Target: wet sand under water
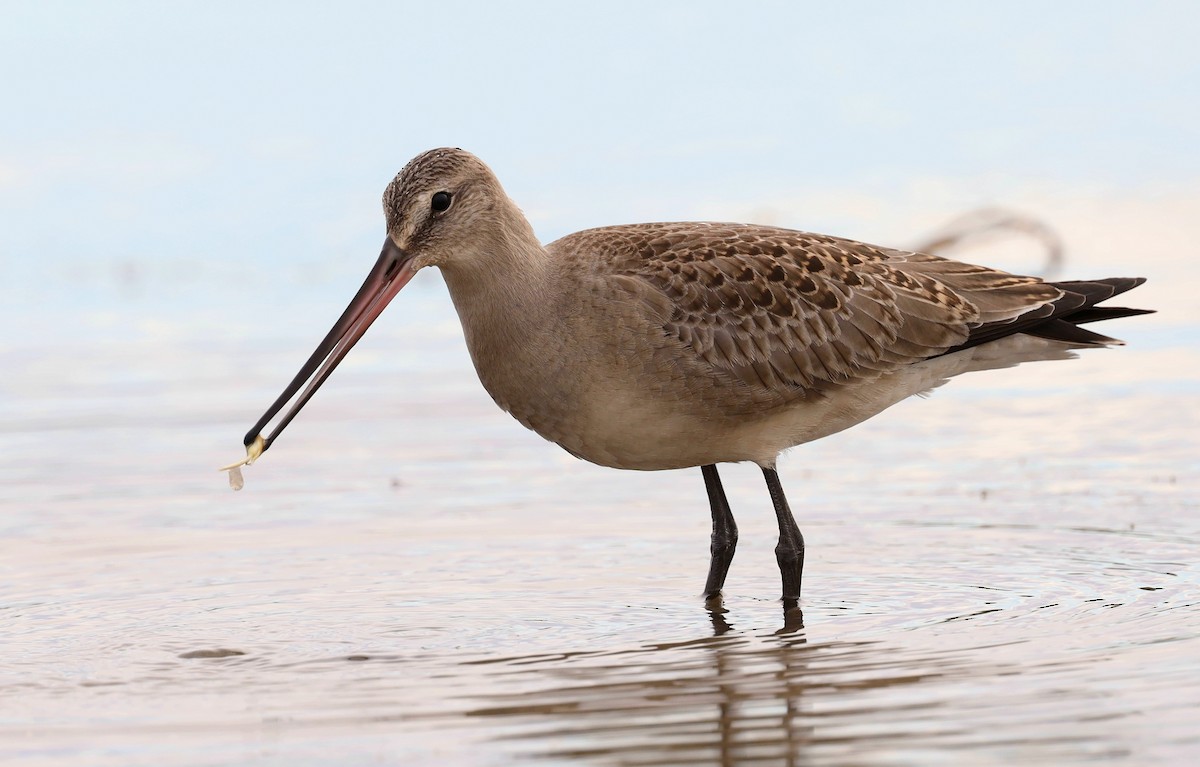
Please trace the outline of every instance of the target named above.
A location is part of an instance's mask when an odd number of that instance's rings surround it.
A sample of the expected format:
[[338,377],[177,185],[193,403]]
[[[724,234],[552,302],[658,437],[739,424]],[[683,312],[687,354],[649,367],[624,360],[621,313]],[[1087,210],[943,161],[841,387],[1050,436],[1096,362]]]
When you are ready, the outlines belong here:
[[472,375],[444,297],[435,287],[415,300],[416,310],[438,313],[424,337],[382,327],[372,332],[267,457],[246,471],[246,490],[232,494],[215,467],[238,456],[240,436],[316,342],[307,330],[234,350],[196,330],[169,338],[6,348],[9,399],[0,411],[2,517],[0,521],[0,762],[26,765],[380,764],[1062,764],[1106,759],[1127,764],[1186,764],[1200,758],[1200,525],[1196,479],[1200,352],[1165,326],[1112,323],[1132,346],[964,378],[847,433],[795,450],[781,462],[781,475],[809,545],[802,627],[785,622],[777,597],[773,514],[758,471],[750,465],[722,469],[742,535],[722,611],[706,611],[698,595],[707,567],[708,514],[700,472],[620,473],[583,464],[527,433],[492,406]]

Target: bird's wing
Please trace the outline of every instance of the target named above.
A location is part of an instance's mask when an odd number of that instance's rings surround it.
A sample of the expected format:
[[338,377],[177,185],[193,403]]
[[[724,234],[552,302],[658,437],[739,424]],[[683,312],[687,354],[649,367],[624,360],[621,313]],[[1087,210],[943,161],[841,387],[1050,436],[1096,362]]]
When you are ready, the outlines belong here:
[[972,328],[1011,321],[1060,297],[1063,292],[1041,280],[923,254],[886,249],[849,240],[771,227],[733,224],[682,223],[633,225],[581,231],[549,245],[552,254],[573,253],[580,259],[572,268],[594,270],[598,277],[633,282],[646,291],[644,309],[667,333],[693,352],[716,374],[745,384],[758,402],[786,401],[853,380],[871,378],[941,353],[966,341]]

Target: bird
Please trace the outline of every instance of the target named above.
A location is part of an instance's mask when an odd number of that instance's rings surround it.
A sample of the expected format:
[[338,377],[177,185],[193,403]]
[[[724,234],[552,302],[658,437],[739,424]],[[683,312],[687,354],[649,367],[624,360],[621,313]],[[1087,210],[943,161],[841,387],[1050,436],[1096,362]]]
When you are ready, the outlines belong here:
[[[704,598],[719,601],[737,545],[738,530],[716,466],[723,463],[753,462],[763,474],[779,528],[776,556],[785,608],[800,599],[806,545],[777,473],[777,457],[789,448],[844,430],[964,372],[1007,366],[1026,360],[1070,357],[1073,349],[1122,343],[1079,326],[1152,311],[1096,304],[1143,284],[1143,277],[1051,282],[933,255],[765,225],[710,222],[639,223],[581,230],[543,246],[526,218],[485,162],[460,148],[437,148],[416,156],[388,184],[382,198],[387,234],[380,255],[352,301],[289,385],[244,438],[248,464],[268,449],[400,290],[424,267],[441,271],[481,383],[496,403],[518,422],[577,457],[605,467],[647,471],[700,467],[713,521]],[[262,433],[286,407],[268,437]]]

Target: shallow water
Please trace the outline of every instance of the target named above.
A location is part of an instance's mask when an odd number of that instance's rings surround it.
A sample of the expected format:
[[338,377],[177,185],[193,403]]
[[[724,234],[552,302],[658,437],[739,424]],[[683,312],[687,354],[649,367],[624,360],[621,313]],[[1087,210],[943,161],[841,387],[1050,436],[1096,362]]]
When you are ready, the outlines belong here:
[[[308,353],[344,296],[270,330],[196,318],[128,335],[60,333],[51,346],[18,339],[5,345],[0,518],[0,761],[32,765],[229,764],[790,764],[1071,763],[1104,759],[1133,764],[1185,764],[1200,757],[1200,497],[1197,487],[1200,359],[1186,316],[1127,319],[1107,325],[1131,346],[965,377],[849,432],[791,452],[780,471],[809,546],[802,623],[778,606],[773,515],[757,469],[737,465],[721,470],[743,533],[722,610],[706,610],[698,595],[707,566],[708,512],[699,472],[619,473],[577,462],[499,413],[475,381],[443,290],[435,278],[413,285],[265,459],[246,470],[246,489],[235,495],[214,468],[238,456],[241,435]],[[1148,284],[1131,303],[1153,306],[1173,294]]]

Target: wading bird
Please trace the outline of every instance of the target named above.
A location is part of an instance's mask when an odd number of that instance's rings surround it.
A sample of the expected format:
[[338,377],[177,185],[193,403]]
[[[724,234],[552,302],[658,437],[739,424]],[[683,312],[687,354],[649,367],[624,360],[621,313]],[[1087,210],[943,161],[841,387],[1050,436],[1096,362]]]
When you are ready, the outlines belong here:
[[[267,449],[402,287],[424,266],[440,268],[463,327],[468,348],[481,382],[497,404],[525,426],[580,458],[608,467],[649,471],[700,466],[707,490],[713,523],[706,597],[718,598],[735,550],[738,532],[717,471],[717,463],[751,461],[762,468],[779,526],[777,553],[785,605],[799,599],[805,546],[775,469],[780,451],[852,427],[912,394],[925,391],[962,372],[1070,356],[1068,349],[1119,342],[1077,326],[1146,311],[1095,304],[1143,283],[1139,277],[1053,283],[930,255],[767,226],[718,223],[647,223],[584,230],[542,247],[524,216],[483,161],[460,149],[434,149],[415,157],[388,186],[382,198],[388,231],[380,257],[355,297],[293,381],[245,437],[249,462]],[[268,437],[261,433],[290,404]]]

